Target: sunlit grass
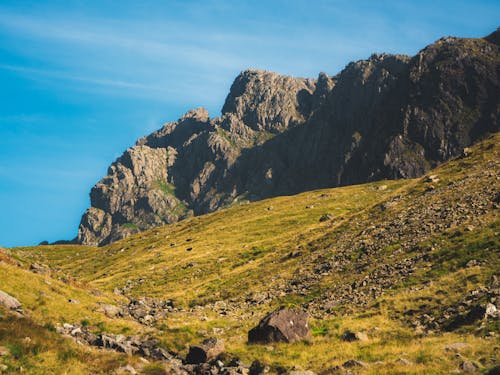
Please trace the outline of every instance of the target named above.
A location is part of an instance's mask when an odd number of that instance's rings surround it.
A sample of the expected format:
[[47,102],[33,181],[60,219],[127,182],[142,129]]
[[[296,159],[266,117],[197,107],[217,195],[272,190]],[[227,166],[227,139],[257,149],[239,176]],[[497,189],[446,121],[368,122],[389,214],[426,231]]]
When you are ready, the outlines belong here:
[[[182,310],[169,314],[148,330],[161,340],[161,345],[186,355],[188,345],[210,336],[224,338],[227,350],[248,363],[257,358],[275,368],[298,366],[318,371],[354,359],[369,363],[370,367],[360,372],[376,374],[394,373],[439,374],[456,370],[464,358],[476,361],[493,357],[497,339],[476,334],[472,326],[462,332],[438,333],[422,335],[411,328],[405,320],[405,312],[425,304],[430,313],[438,312],[462,298],[465,293],[488,283],[491,277],[499,274],[499,220],[495,209],[482,216],[480,226],[471,229],[464,226],[453,227],[419,242],[415,249],[401,254],[401,245],[396,241],[381,248],[363,273],[374,269],[378,262],[393,263],[427,248],[434,248],[429,254],[431,261],[423,262],[412,275],[397,282],[369,306],[340,306],[335,314],[322,319],[311,319],[313,337],[310,341],[290,344],[247,345],[247,333],[265,313],[280,305],[298,306],[318,299],[334,286],[349,283],[359,276],[355,268],[362,255],[356,243],[349,255],[350,262],[345,269],[326,275],[305,294],[287,293],[261,305],[239,308],[238,302],[255,293],[265,293],[271,286],[291,280],[304,261],[316,255],[329,259],[337,254],[336,244],[341,235],[348,235],[355,239],[364,230],[401,213],[413,198],[424,196],[428,185],[423,179],[410,180],[386,181],[334,189],[326,189],[236,206],[208,215],[191,218],[175,224],[150,230],[101,248],[67,245],[0,249],[0,288],[19,299],[35,324],[46,327],[48,333],[56,323],[85,322],[91,329],[130,334],[145,332],[144,327],[129,319],[110,319],[96,310],[100,302],[118,304],[125,302],[124,297],[113,294],[115,288],[123,288],[129,279],[135,283],[128,295],[172,299]],[[441,179],[435,186],[443,188],[459,182],[473,173],[481,177],[486,165],[499,160],[498,147],[500,136],[496,135],[475,148],[471,157],[455,160],[443,165],[434,172]],[[36,359],[59,366],[69,361],[79,362],[79,352],[62,344],[61,349],[48,350],[40,349]],[[371,339],[367,342],[343,342],[340,337],[345,330],[365,331]],[[236,302],[227,315],[220,315],[203,305],[232,300]],[[55,271],[49,275],[36,275],[25,269],[35,261],[49,265]],[[453,342],[465,342],[469,344],[460,358],[442,348]],[[469,189],[479,189],[484,182],[479,177],[468,184]],[[465,267],[470,260],[481,260],[481,266]],[[382,204],[395,199],[396,205],[381,210]],[[331,220],[319,221],[326,212],[333,216]],[[451,203],[457,198],[458,190],[448,197]],[[411,368],[401,363],[401,358],[412,362]],[[493,364],[485,360],[483,370]],[[78,304],[68,303],[69,299],[78,300]],[[24,348],[13,348],[22,355]]]

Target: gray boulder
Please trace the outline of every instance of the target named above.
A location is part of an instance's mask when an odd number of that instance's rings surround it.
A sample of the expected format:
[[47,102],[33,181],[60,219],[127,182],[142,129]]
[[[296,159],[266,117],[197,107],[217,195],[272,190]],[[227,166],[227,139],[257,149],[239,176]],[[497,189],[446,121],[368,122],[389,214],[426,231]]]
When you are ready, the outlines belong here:
[[187,355],[185,363],[189,364],[196,364],[205,363],[211,361],[224,352],[224,344],[222,340],[215,338],[210,338],[205,340],[201,343],[195,346],[191,346]]
[[362,332],[353,332],[349,330],[346,330],[342,335],[341,339],[346,342],[361,341],[365,341],[363,342],[369,341],[369,339],[366,333]]
[[119,307],[114,305],[108,304],[101,304],[99,310],[103,312],[107,317],[112,318],[123,316],[123,310]]
[[15,298],[5,292],[4,292],[0,290],[0,305],[1,305],[9,309],[15,310],[20,308],[21,307],[21,303]]
[[248,341],[251,343],[292,342],[311,338],[308,322],[308,313],[302,310],[281,307],[269,314],[260,321],[259,324],[248,333]]

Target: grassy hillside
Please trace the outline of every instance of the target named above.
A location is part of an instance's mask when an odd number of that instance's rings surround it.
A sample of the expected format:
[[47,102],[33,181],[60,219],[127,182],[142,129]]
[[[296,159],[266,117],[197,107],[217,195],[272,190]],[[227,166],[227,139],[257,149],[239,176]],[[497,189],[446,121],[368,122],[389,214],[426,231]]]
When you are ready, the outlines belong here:
[[[30,322],[17,337],[48,330],[58,323],[82,323],[96,331],[154,335],[162,347],[185,354],[188,345],[210,336],[224,338],[227,352],[249,363],[256,358],[273,368],[299,366],[319,372],[353,359],[365,361],[370,367],[355,369],[361,373],[441,373],[457,370],[464,361],[472,361],[483,371],[497,364],[499,324],[495,319],[463,319],[469,306],[482,306],[498,297],[494,276],[499,276],[500,223],[498,218],[499,192],[500,136],[494,135],[474,147],[469,155],[444,164],[423,179],[384,181],[362,185],[315,191],[237,206],[138,234],[102,248],[69,245],[0,249],[0,288],[20,300]],[[313,339],[307,342],[266,346],[246,344],[246,334],[266,313],[279,305],[300,306],[310,311]],[[172,300],[174,308],[150,324],[142,324],[132,317],[108,318],[99,308],[100,304],[126,305],[129,299],[152,296],[158,300]],[[29,365],[43,373],[45,360],[55,367],[55,373],[64,373],[64,362],[57,353],[59,344],[36,353],[38,359]],[[8,332],[13,319],[4,314],[0,320],[0,346],[12,346],[17,342]],[[343,342],[341,337],[346,330],[367,332],[369,341]],[[113,369],[123,365],[124,360],[137,364],[137,358],[109,354]],[[24,364],[25,359],[8,356],[0,359],[13,369]],[[28,268],[34,263],[47,265],[51,270],[44,274],[35,274]],[[465,343],[459,355],[444,347],[457,342]],[[80,366],[88,366],[75,356],[72,360]],[[105,360],[100,352],[93,361]],[[75,345],[67,339],[62,347]]]

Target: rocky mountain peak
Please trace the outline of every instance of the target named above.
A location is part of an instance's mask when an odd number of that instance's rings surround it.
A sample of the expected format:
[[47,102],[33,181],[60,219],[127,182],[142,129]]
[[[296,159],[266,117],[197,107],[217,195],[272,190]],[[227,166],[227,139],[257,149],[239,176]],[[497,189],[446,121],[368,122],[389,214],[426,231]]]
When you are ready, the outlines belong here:
[[222,116],[210,119],[207,111],[202,108],[195,109],[140,140],[111,165],[106,176],[91,190],[91,206],[82,217],[77,242],[91,245],[102,245],[137,231],[178,221],[186,217],[210,212],[242,202],[295,193],[319,188],[353,184],[388,178],[413,178],[423,174],[440,163],[461,154],[464,149],[486,134],[499,131],[500,121],[500,49],[497,31],[482,39],[458,38],[442,38],[412,57],[402,55],[374,54],[367,59],[348,64],[341,72],[333,77],[321,72],[317,79],[297,78],[259,70],[244,70],[235,79],[222,109]]
[[209,115],[208,110],[202,107],[201,107],[194,109],[190,110],[183,115],[180,119],[181,123],[189,119],[192,119],[198,122],[208,122],[209,118]]
[[315,88],[315,80],[291,77],[260,70],[247,70],[240,73],[233,82],[222,110],[223,115],[230,113],[234,114],[253,130],[260,131],[267,131],[273,133],[278,133],[305,121],[309,114],[311,97]]

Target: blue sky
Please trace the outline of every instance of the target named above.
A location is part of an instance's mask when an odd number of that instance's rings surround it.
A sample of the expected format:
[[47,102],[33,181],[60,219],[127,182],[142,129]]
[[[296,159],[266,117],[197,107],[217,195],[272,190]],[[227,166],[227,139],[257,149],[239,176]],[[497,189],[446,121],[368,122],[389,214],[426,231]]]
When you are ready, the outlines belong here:
[[366,58],[373,52],[412,54],[442,36],[452,35],[471,37],[484,36],[500,26],[500,1],[327,1],[317,0],[259,1],[18,1],[1,0],[0,5],[0,207],[0,245],[8,247],[35,244],[43,240],[71,239],[75,236],[81,215],[89,203],[89,190],[105,173],[108,165],[138,138],[177,118],[190,108],[205,106],[213,117],[217,116],[234,77],[245,68],[258,68],[297,76],[316,77],[321,70],[334,75],[350,61]]

